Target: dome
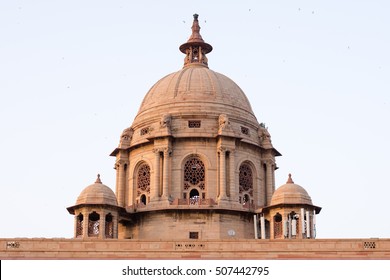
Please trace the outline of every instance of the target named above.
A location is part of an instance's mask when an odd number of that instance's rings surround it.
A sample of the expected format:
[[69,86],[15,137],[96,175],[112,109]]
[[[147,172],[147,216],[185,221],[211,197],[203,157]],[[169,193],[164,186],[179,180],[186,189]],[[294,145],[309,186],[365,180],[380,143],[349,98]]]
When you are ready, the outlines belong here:
[[278,188],[274,193],[271,200],[271,206],[282,204],[300,204],[313,205],[312,202],[311,198],[307,192],[304,188],[296,184],[292,181],[291,174],[289,174],[289,178],[286,184],[283,185]]
[[80,194],[77,199],[76,204],[76,205],[85,204],[102,204],[109,205],[118,206],[117,200],[115,195],[113,191],[107,186],[101,183],[100,176],[99,174],[95,183],[85,188]]
[[185,54],[184,65],[182,70],[170,74],[162,78],[153,85],[145,96],[132,126],[135,129],[144,125],[149,125],[160,120],[162,114],[169,114],[173,119],[177,119],[191,117],[201,118],[208,121],[217,120],[219,115],[224,114],[238,122],[245,123],[250,126],[257,127],[259,124],[253,112],[249,101],[245,94],[242,90],[236,83],[226,76],[209,69],[206,55],[212,51],[212,46],[205,42],[199,32],[200,28],[198,21],[198,15],[195,13],[192,29],[192,33],[188,41],[179,47],[180,51]]
[[211,112],[217,116],[220,114],[225,114],[242,118],[257,123],[257,121],[250,104],[245,94],[237,84],[229,78],[202,65],[195,64],[184,68],[161,79],[151,88],[144,98],[134,123],[158,112],[168,112],[173,115],[185,112],[187,114],[198,114],[202,111],[207,112]]

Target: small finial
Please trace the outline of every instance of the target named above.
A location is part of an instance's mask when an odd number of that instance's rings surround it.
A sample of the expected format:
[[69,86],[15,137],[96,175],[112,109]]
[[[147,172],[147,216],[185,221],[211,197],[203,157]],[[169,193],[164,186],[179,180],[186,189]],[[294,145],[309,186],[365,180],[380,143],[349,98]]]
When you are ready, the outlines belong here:
[[200,33],[200,29],[198,18],[198,14],[193,14],[194,19],[191,27],[192,31],[191,35],[186,43],[182,44],[179,48],[181,52],[185,54],[186,56],[184,60],[184,66],[192,65],[196,64],[201,65],[208,67],[208,60],[206,55],[212,51],[212,46],[205,42],[202,37]]
[[96,183],[102,184],[100,177],[100,174],[97,174],[97,178],[95,182]]
[[292,179],[291,173],[287,175],[289,176],[289,177],[286,183],[289,184],[294,184],[293,180]]

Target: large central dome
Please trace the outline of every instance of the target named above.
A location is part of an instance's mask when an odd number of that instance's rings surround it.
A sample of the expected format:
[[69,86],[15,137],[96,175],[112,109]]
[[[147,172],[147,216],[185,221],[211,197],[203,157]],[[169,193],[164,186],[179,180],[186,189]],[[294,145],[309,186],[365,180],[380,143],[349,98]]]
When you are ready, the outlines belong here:
[[194,22],[192,28],[192,33],[188,41],[180,46],[180,51],[185,54],[184,65],[183,69],[177,72],[169,74],[161,79],[153,85],[144,98],[133,124],[133,128],[139,127],[158,121],[161,117],[162,111],[165,114],[169,113],[172,118],[191,116],[208,116],[205,118],[217,120],[220,115],[224,114],[239,122],[245,122],[254,127],[259,125],[253,112],[249,101],[244,93],[238,85],[229,78],[208,68],[208,59],[205,55],[212,51],[212,46],[205,42],[199,32],[198,16],[194,14]]
[[172,114],[183,113],[198,113],[204,109],[217,115],[222,114],[226,114],[234,116],[239,116],[247,120],[256,122],[256,118],[252,110],[250,103],[244,93],[238,85],[229,78],[206,67],[199,64],[195,64],[184,68],[180,71],[168,75],[160,80],[149,90],[144,99],[139,110],[136,120],[140,118],[143,119],[146,115],[150,116],[153,112],[162,111],[168,111]]

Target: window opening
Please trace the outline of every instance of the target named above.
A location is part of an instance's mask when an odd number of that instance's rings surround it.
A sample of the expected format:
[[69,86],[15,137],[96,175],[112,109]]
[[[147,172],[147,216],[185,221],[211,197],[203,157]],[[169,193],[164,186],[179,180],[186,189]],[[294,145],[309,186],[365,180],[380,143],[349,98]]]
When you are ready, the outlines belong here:
[[199,120],[192,120],[188,121],[188,127],[191,128],[200,128],[201,126],[201,121]]
[[113,223],[113,217],[110,213],[106,215],[105,222],[105,234],[106,238],[112,238],[114,237],[113,228],[114,230]]
[[253,173],[251,168],[249,164],[245,163],[240,166],[239,171],[239,203],[244,205],[248,205],[251,204],[253,195]]
[[241,126],[241,132],[246,135],[249,135],[249,128]]
[[145,196],[150,194],[150,167],[148,164],[144,163],[139,166],[137,174],[137,196],[140,197],[140,202],[146,205],[147,201],[147,196]]
[[76,237],[82,237],[83,233],[83,229],[84,219],[83,214],[80,213],[77,217],[76,233]]
[[100,223],[100,215],[95,212],[94,212],[90,214],[89,213],[88,230],[88,236],[93,237],[93,236],[97,236],[99,235]]
[[193,205],[197,205],[199,204],[199,200],[200,198],[198,190],[194,189],[193,188],[190,192],[190,204]]
[[279,213],[274,216],[274,238],[281,238],[283,234],[282,216]]
[[144,194],[143,195],[142,194],[140,198],[141,204],[142,202],[145,206],[147,204],[146,197]]
[[189,238],[192,239],[199,239],[199,232],[189,232]]

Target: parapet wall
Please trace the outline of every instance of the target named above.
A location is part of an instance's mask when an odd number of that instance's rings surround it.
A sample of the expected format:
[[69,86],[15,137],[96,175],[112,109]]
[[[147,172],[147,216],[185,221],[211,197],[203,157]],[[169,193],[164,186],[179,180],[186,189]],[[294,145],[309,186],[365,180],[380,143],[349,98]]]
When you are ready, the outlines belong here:
[[390,239],[318,239],[296,240],[255,240],[239,239],[213,240],[201,241],[197,240],[179,241],[164,241],[118,240],[107,240],[75,239],[17,238],[15,239],[0,239],[0,259],[124,259],[320,259],[390,259]]

